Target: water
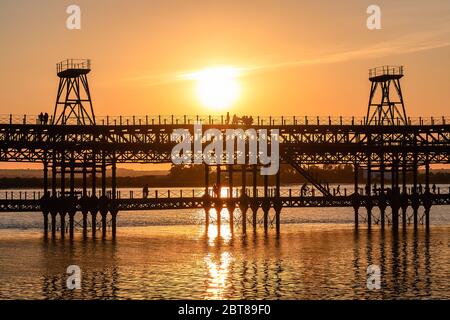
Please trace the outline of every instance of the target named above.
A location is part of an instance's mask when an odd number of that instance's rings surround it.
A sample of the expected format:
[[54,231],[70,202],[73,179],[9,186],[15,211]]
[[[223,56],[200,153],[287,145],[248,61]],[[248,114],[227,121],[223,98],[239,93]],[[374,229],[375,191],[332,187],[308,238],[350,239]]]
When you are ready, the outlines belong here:
[[[277,237],[272,227],[266,236],[260,227],[255,234],[249,226],[247,236],[243,236],[238,224],[233,235],[224,219],[220,234],[214,224],[206,233],[203,225],[204,215],[202,210],[119,212],[117,240],[83,240],[79,231],[74,240],[43,240],[41,228],[42,216],[38,213],[1,213],[0,218],[0,299],[55,299],[241,299],[450,299],[450,222],[449,207],[432,207],[430,232],[426,232],[421,225],[415,233],[411,226],[395,235],[389,226],[383,233],[377,225],[370,232],[363,226],[356,232],[353,227],[353,213],[351,208],[315,208],[283,209],[281,234]],[[66,268],[70,265],[78,265],[82,271],[81,290],[66,290]],[[371,263],[381,267],[381,290],[368,290],[366,270]]]

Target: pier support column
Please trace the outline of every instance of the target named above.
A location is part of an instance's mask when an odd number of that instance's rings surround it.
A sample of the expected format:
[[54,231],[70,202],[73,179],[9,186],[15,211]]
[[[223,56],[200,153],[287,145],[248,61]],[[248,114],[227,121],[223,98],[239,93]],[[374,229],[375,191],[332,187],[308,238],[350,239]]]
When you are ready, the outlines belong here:
[[257,212],[259,208],[259,204],[258,204],[257,200],[253,199],[251,202],[252,218],[252,228],[254,232],[256,232],[257,226]]
[[44,211],[43,214],[43,218],[44,222],[43,220],[44,228],[44,237],[47,238],[48,236],[48,216],[49,212],[48,211]]
[[242,231],[245,235],[246,232],[247,224],[247,216],[248,206],[249,205],[245,206],[241,204],[240,207],[241,212],[242,216],[241,218],[242,220]]
[[264,215],[264,221],[263,219],[264,227],[264,231],[267,232],[268,230],[268,219],[270,207],[269,193],[268,186],[268,175],[265,175],[264,178],[264,199],[262,207]]
[[366,201],[367,219],[367,224],[369,229],[371,228],[372,220],[372,209],[371,188],[371,177],[372,173],[371,162],[371,155],[370,153],[366,156],[368,156],[367,178],[366,193],[367,203]]
[[60,230],[61,238],[64,239],[65,237],[65,219],[66,213],[65,211],[61,211],[60,214]]
[[354,190],[353,199],[354,217],[354,221],[355,229],[359,228],[358,227],[359,221],[359,215],[360,199],[358,191],[358,166],[357,161],[355,158],[354,167]]
[[274,206],[273,204],[275,211],[275,219],[276,231],[278,235],[280,232],[280,217],[282,206],[280,190],[280,179],[281,169],[280,167],[276,175],[276,188]]
[[69,211],[69,238],[72,239],[74,238],[74,220],[75,212],[71,211],[70,213]]
[[104,239],[106,238],[107,228],[107,216],[108,212],[107,211],[103,211],[102,213],[101,211],[102,227],[102,239]]
[[222,206],[216,208],[217,216],[217,232],[219,236],[221,232],[221,216]]
[[82,224],[83,232],[82,230],[83,236],[83,238],[86,239],[87,237],[87,219],[88,211],[82,211]]
[[227,206],[227,207],[229,214],[229,219],[230,232],[233,233],[234,233],[234,215],[235,207],[234,203],[229,203]]
[[51,212],[51,232],[52,238],[55,238],[56,236],[56,220],[57,212]]
[[246,231],[247,223],[247,211],[249,206],[247,193],[246,190],[246,166],[244,163],[241,167],[241,181],[242,187],[240,199],[239,206],[242,216],[241,215],[242,223],[242,231],[245,235]]
[[276,229],[276,233],[278,234],[280,233],[281,211],[281,206],[275,209],[275,219]]
[[403,157],[402,168],[402,188],[401,199],[402,219],[402,227],[404,231],[406,229],[407,221],[407,215],[408,199],[406,183],[407,175],[407,156],[405,152],[403,152],[402,157]]
[[413,204],[412,209],[413,207],[413,221],[414,229],[417,229],[418,225],[418,211],[420,200],[419,202],[419,197],[417,185],[418,181],[418,164],[417,153],[415,152],[413,156],[413,198],[412,200]]
[[210,220],[210,212],[211,208],[206,207],[204,208],[205,214],[205,226],[206,232],[209,228]]
[[112,238],[113,240],[116,239],[116,231],[117,217],[118,211],[116,210],[112,210],[111,213],[111,226]]
[[397,160],[394,160],[393,165],[392,163],[391,178],[392,193],[391,198],[392,220],[392,226],[394,231],[398,230],[399,207],[399,203],[398,198],[399,198],[398,189],[398,185],[397,181],[398,175],[397,176],[398,166]]
[[382,153],[380,157],[381,158],[380,173],[380,193],[379,197],[380,203],[379,210],[380,208],[380,220],[381,228],[384,229],[385,227],[385,215],[386,207],[385,186],[385,168],[384,157],[384,153]]
[[111,202],[110,206],[111,220],[111,225],[112,239],[115,240],[116,236],[116,227],[118,210],[117,205],[116,198],[117,200],[117,184],[116,173],[117,169],[116,164],[116,156],[114,153],[112,158],[111,177],[111,188],[112,186],[111,195]]
[[97,215],[97,211],[93,211],[92,213],[91,211],[91,219],[92,231],[91,229],[92,234],[92,238],[96,239],[96,231],[97,227],[96,222]]
[[268,230],[268,217],[269,215],[270,205],[271,204],[267,205],[267,201],[264,201],[263,206],[263,213],[264,215],[263,220],[264,232],[267,232]]
[[425,171],[425,187],[424,202],[423,200],[425,210],[424,215],[425,213],[425,225],[427,230],[429,230],[430,213],[431,205],[432,207],[432,202],[430,188],[430,173],[429,156],[427,152],[426,156]]
[[257,179],[257,165],[253,165],[252,168],[252,185],[253,189],[252,192],[253,198],[251,202],[252,218],[252,227],[254,232],[256,231],[257,227],[257,212],[259,208],[258,198]]

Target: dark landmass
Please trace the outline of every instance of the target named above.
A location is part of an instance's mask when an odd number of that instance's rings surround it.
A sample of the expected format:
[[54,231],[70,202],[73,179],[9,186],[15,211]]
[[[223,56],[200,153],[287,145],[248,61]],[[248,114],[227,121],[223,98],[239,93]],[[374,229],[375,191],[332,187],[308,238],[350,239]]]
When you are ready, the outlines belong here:
[[[117,178],[117,183],[118,187],[135,187],[139,188],[147,184],[151,187],[155,188],[164,187],[204,187],[204,167],[201,165],[193,166],[173,166],[169,172],[161,171],[150,172],[121,169],[121,173]],[[325,165],[321,167],[317,166],[311,166],[309,170],[313,176],[316,176],[318,180],[330,183],[353,183],[354,175],[352,166],[337,166]],[[32,175],[10,176],[4,176],[0,178],[0,189],[38,188],[42,188],[43,181],[42,176],[42,171],[38,170],[20,170],[23,171],[35,171]],[[306,180],[291,167],[287,165],[281,165],[281,181],[285,184],[303,184]],[[430,177],[430,183],[441,184],[445,184],[450,183],[450,173],[446,170],[431,170]],[[240,170],[234,171],[234,183],[237,187],[241,182],[241,175]],[[228,172],[222,171],[222,183],[226,186],[228,179]],[[426,181],[422,170],[418,177],[418,183],[424,184]],[[210,186],[215,182],[216,172],[210,172]],[[247,184],[251,186],[252,180],[251,172],[247,171]],[[359,175],[359,183],[365,183],[364,174],[366,173],[361,171]],[[75,178],[75,187],[80,188],[82,184],[81,178]],[[379,183],[379,175],[374,174],[372,179],[374,183]],[[275,176],[269,176],[269,184],[275,185]],[[410,172],[407,176],[407,183],[412,183],[412,176]],[[386,174],[385,179],[387,186],[390,182],[390,175]],[[263,185],[263,178],[258,175],[258,184]],[[101,179],[97,176],[97,185],[101,185]],[[107,179],[107,185],[110,186],[110,179]],[[59,185],[59,178],[57,182]]]

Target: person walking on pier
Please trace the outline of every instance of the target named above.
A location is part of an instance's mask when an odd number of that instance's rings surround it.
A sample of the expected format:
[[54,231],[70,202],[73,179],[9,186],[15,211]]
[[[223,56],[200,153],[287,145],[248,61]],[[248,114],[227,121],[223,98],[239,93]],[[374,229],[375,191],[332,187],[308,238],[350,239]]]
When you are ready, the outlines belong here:
[[39,124],[43,124],[44,118],[44,116],[42,112],[38,115],[38,118]]
[[336,195],[340,195],[339,196],[341,195],[340,187],[342,186],[338,185],[337,186],[336,191]]
[[49,116],[47,112],[43,115],[43,124],[46,124],[44,125],[48,124]]
[[308,192],[309,188],[308,190],[307,182],[306,182],[302,185],[301,190],[301,196],[306,196]]
[[432,187],[432,193],[435,194],[436,192],[436,184],[433,184]]
[[146,199],[148,198],[149,192],[149,187],[147,183],[143,188],[143,198]]

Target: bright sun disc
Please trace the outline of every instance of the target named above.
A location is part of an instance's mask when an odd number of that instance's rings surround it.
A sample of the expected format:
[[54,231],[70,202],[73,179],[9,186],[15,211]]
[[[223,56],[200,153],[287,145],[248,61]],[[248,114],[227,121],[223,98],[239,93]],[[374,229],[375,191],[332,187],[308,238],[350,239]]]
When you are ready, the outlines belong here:
[[192,78],[197,81],[196,89],[197,95],[202,104],[208,107],[216,109],[220,109],[231,106],[237,99],[240,93],[240,87],[237,78],[239,72],[236,68],[228,67],[217,67],[203,70],[192,75]]

